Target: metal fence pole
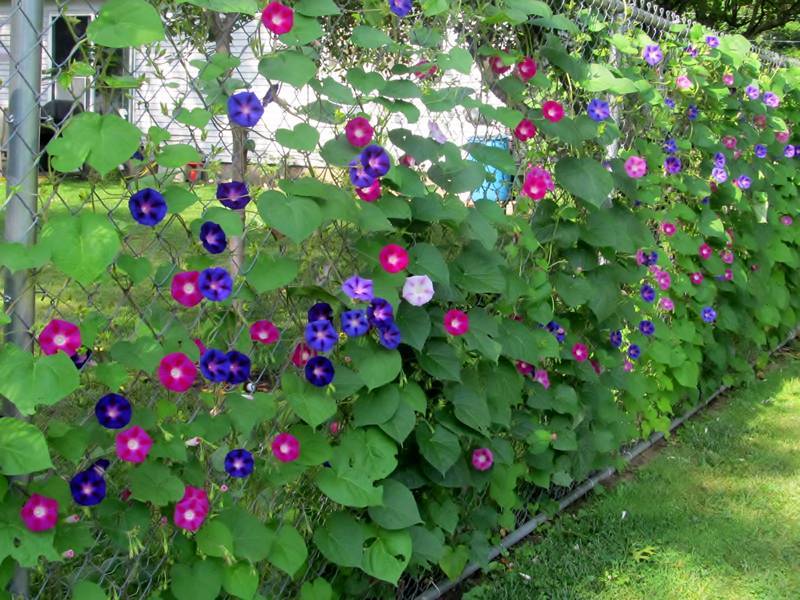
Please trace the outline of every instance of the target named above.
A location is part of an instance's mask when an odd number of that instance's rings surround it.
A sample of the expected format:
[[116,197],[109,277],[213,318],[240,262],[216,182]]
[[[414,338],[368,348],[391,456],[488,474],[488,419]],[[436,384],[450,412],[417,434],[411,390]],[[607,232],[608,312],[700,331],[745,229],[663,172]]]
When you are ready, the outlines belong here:
[[[15,0],[11,25],[10,90],[8,122],[9,132],[7,149],[8,155],[6,170],[6,208],[4,234],[5,241],[30,245],[35,239],[36,212],[37,208],[40,112],[39,101],[41,89],[43,0]],[[5,303],[10,322],[7,326],[5,340],[30,351],[33,345],[32,331],[35,315],[35,299],[33,286],[28,269],[8,274],[5,281]],[[28,570],[17,566],[9,590],[13,598],[30,598]],[[19,417],[18,410],[8,402],[4,402],[4,414]]]

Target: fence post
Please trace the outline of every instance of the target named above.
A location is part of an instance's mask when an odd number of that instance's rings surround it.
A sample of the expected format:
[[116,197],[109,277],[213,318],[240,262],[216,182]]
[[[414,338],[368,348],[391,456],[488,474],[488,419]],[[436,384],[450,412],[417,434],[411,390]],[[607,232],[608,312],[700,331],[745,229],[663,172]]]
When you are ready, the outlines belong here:
[[[6,209],[4,233],[5,241],[30,245],[35,239],[36,212],[37,208],[40,113],[39,100],[41,92],[43,0],[15,0],[11,26],[10,88],[6,177]],[[35,296],[28,269],[14,273],[7,273],[5,283],[5,308],[10,320],[6,330],[5,340],[31,351],[33,344],[32,330],[35,316]],[[17,566],[9,589],[13,598],[29,598],[29,578],[27,570]],[[9,416],[20,417],[19,411],[6,400],[3,412]]]

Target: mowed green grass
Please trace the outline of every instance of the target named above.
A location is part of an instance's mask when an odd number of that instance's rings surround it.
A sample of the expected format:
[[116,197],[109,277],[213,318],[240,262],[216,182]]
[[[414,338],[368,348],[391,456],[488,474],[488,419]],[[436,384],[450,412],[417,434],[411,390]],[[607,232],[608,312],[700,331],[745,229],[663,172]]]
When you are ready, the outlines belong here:
[[733,392],[731,398],[687,425],[650,461],[612,489],[596,494],[575,513],[563,515],[537,533],[538,539],[513,549],[505,566],[499,564],[462,597],[470,600],[546,598],[550,599],[667,600],[743,600],[747,599],[792,600],[800,599],[800,358],[784,356],[762,381]]

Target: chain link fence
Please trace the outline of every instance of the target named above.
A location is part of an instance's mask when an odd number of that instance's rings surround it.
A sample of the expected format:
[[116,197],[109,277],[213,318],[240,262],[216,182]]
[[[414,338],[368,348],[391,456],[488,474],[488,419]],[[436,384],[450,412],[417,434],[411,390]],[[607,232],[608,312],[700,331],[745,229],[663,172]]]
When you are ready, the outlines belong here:
[[[30,245],[52,218],[92,213],[105,216],[120,235],[123,257],[95,282],[86,285],[48,266],[36,266],[36,256],[4,269],[3,294],[7,316],[6,340],[31,350],[33,337],[53,317],[84,324],[83,371],[103,362],[116,363],[138,374],[126,382],[126,394],[139,407],[163,410],[163,394],[145,373],[153,373],[151,347],[125,342],[148,332],[153,344],[190,345],[195,337],[208,347],[236,347],[248,340],[247,323],[262,319],[295,324],[294,336],[286,335],[278,345],[257,355],[250,389],[270,392],[300,334],[304,301],[328,282],[344,280],[360,250],[357,228],[330,227],[313,234],[302,271],[308,279],[295,295],[278,290],[266,296],[256,293],[246,278],[262,253],[281,256],[281,236],[265,227],[253,203],[239,214],[230,268],[237,274],[238,301],[223,308],[204,304],[190,312],[174,313],[169,284],[176,271],[209,267],[206,257],[184,258],[183,250],[215,208],[215,183],[232,179],[248,182],[252,195],[279,186],[287,192],[309,175],[329,184],[332,195],[347,188],[345,169],[332,165],[320,147],[340,133],[356,109],[371,113],[380,130],[401,127],[424,137],[443,137],[461,146],[473,141],[494,142],[514,152],[523,173],[527,156],[545,156],[543,139],[522,149],[500,125],[489,125],[476,111],[454,101],[467,88],[479,91],[481,102],[503,107],[502,91],[495,88],[479,45],[523,49],[547,69],[547,58],[536,51],[548,35],[558,38],[568,53],[621,68],[640,57],[623,54],[607,42],[610,33],[641,30],[654,39],[687,39],[690,23],[649,3],[603,0],[550,3],[551,10],[576,24],[520,29],[499,24],[476,41],[472,24],[453,20],[444,39],[424,39],[423,17],[402,20],[403,35],[416,35],[417,56],[397,56],[385,48],[355,51],[347,42],[355,26],[366,19],[360,2],[340,3],[342,14],[321,19],[324,35],[316,49],[321,87],[279,85],[260,75],[259,62],[275,43],[256,19],[237,15],[213,16],[188,4],[155,1],[166,23],[167,41],[130,50],[113,50],[90,45],[85,31],[102,6],[100,1],[7,0],[0,3],[0,109],[2,113],[2,171],[7,183],[3,214],[5,242]],[[177,541],[160,519],[131,510],[111,495],[97,515],[108,531],[99,535],[88,527],[60,551],[74,550],[79,559],[48,563],[28,573],[31,598],[66,598],[77,580],[93,579],[118,598],[147,598],[165,586],[169,577],[168,548]],[[149,135],[139,152],[113,175],[102,179],[84,169],[68,173],[57,172],[46,146],[73,116],[87,111],[121,116]],[[469,73],[419,73],[421,83],[450,91],[433,104],[400,95],[361,107],[336,102],[347,95],[345,69],[366,63],[384,72],[422,63],[455,47],[470,47],[478,60]],[[313,486],[299,481],[266,495],[242,488],[242,498],[267,522],[292,524],[308,539],[334,506]],[[54,439],[63,423],[84,423],[104,386],[92,376],[70,402],[44,409],[35,417]],[[265,598],[294,598],[302,584],[319,576],[335,580],[335,569],[310,545],[306,569],[292,579],[272,570],[261,574],[261,592]],[[263,99],[265,114],[257,126],[247,131],[235,128],[208,98],[247,88]],[[171,213],[151,232],[134,225],[126,203],[132,193],[147,186],[165,190]],[[178,167],[158,165],[152,139],[197,147],[201,158]],[[525,523],[548,499],[559,500],[575,485],[544,491],[532,486],[519,492],[523,500],[516,524]],[[219,399],[181,400],[177,409],[209,439],[208,417]],[[319,144],[312,150],[289,150],[278,140],[304,124],[319,132]],[[198,479],[222,483],[220,472],[212,468],[228,450],[222,439],[210,439],[220,447],[195,465]],[[425,591],[440,576],[436,572],[402,580],[395,596],[410,599]],[[484,187],[461,196],[464,202],[519,183],[488,173]],[[624,104],[614,108],[623,137],[607,149],[610,158],[635,135],[634,125],[626,123]],[[765,50],[757,50],[767,70],[786,64],[785,58]],[[352,591],[362,597],[392,594],[385,586]],[[93,239],[62,240],[91,250]],[[635,129],[646,127],[648,115],[637,115]],[[67,479],[76,465],[63,465],[58,470]],[[253,454],[268,454],[266,441]],[[25,588],[24,574],[20,574],[17,589]],[[481,496],[466,498],[478,507]],[[276,431],[285,414],[275,417]]]

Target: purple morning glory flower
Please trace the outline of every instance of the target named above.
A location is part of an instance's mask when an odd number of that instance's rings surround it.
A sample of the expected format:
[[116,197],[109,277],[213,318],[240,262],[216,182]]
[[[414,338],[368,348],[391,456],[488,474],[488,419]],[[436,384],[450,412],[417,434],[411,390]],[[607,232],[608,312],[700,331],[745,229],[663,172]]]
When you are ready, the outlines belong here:
[[238,125],[245,128],[253,127],[259,120],[264,112],[264,108],[258,97],[253,92],[239,92],[229,97],[227,104],[229,119]]
[[82,369],[85,364],[91,357],[92,353],[92,349],[86,349],[86,352],[84,353],[77,352],[69,357],[75,366],[78,370]]
[[639,329],[642,334],[646,336],[654,335],[655,328],[653,323],[649,320],[642,320],[639,324]]
[[706,307],[702,309],[701,314],[702,318],[706,323],[710,323],[715,321],[717,315],[715,310],[711,307]]
[[725,155],[721,152],[717,152],[714,156],[714,162],[715,166],[719,168],[723,168],[726,164],[726,159]]
[[201,372],[206,379],[213,382],[223,382],[227,381],[230,371],[230,361],[227,354],[217,349],[207,349],[200,358],[199,364]]
[[308,345],[314,350],[321,352],[328,352],[334,347],[338,340],[338,335],[330,320],[325,319],[320,319],[307,324],[305,331],[305,339]]
[[641,353],[641,350],[639,346],[635,344],[631,344],[628,349],[627,354],[631,360],[637,360]]
[[218,254],[224,251],[227,247],[227,239],[221,226],[211,221],[208,221],[203,223],[200,229],[200,240],[204,248],[211,254]]
[[132,408],[128,399],[121,395],[114,393],[109,393],[100,398],[95,406],[95,414],[100,425],[109,429],[121,429],[128,425],[131,419],[132,413]]
[[695,58],[697,57],[699,53],[698,49],[691,45],[689,45],[683,50],[692,57]]
[[220,183],[217,185],[216,198],[226,207],[233,210],[238,210],[242,209],[249,203],[251,199],[247,185],[243,182],[231,181],[232,182]]
[[385,321],[378,324],[379,341],[381,345],[388,349],[395,349],[402,342],[402,334],[394,321]]
[[75,502],[82,506],[93,506],[99,504],[106,497],[106,483],[104,477],[93,467],[75,475],[69,482],[70,491]]
[[718,183],[723,183],[728,180],[728,175],[727,171],[723,168],[716,167],[711,170],[711,177]]
[[382,298],[374,298],[367,309],[368,320],[371,325],[378,326],[383,323],[387,323],[392,321],[394,317],[393,308],[389,302]]
[[341,326],[343,331],[350,337],[358,337],[366,334],[369,329],[369,323],[366,311],[362,310],[352,310],[342,313],[341,318]]
[[150,226],[154,226],[163,220],[167,212],[167,205],[163,195],[159,192],[151,188],[145,188],[132,195],[129,200],[129,209],[134,220],[143,225]]
[[359,159],[354,159],[350,164],[349,174],[352,185],[358,188],[368,187],[374,183],[375,177],[367,173],[366,169]]
[[663,60],[664,56],[662,51],[660,47],[656,44],[652,45],[647,45],[644,49],[642,55],[646,63],[651,66],[655,66]]
[[754,147],[754,153],[756,157],[760,158],[764,158],[767,156],[768,152],[767,146],[760,144],[756,144]]
[[375,144],[371,144],[363,149],[359,157],[366,173],[375,179],[383,176],[389,171],[391,165],[390,157],[384,148]]
[[550,321],[545,327],[549,332],[553,333],[559,343],[563,342],[565,338],[565,330],[558,323],[554,321]]
[[618,348],[621,346],[623,339],[621,330],[616,330],[611,332],[609,337],[611,345],[616,348]]
[[608,102],[595,98],[590,101],[587,107],[587,114],[593,121],[600,122],[610,117],[610,108]]
[[663,148],[664,152],[671,155],[676,153],[678,149],[676,140],[673,138],[669,138],[664,141]]
[[447,139],[441,129],[436,122],[429,120],[428,125],[431,138],[436,142],[440,144],[446,143]]
[[249,476],[254,471],[254,460],[252,454],[248,451],[244,449],[234,449],[227,453],[224,462],[224,469],[231,477],[242,478]]
[[218,267],[213,267],[202,270],[199,276],[198,286],[204,297],[211,301],[224,301],[232,293],[233,281],[230,275],[224,268]]
[[780,101],[777,95],[771,92],[765,92],[763,96],[763,100],[766,105],[772,108],[776,108],[780,105]]
[[795,155],[795,147],[792,145],[786,145],[784,148],[783,153],[786,158],[793,158]]
[[643,284],[640,289],[640,293],[643,300],[649,303],[653,302],[655,299],[656,293],[654,288],[648,284]]
[[695,120],[698,118],[699,114],[699,110],[697,106],[693,104],[691,104],[687,109],[687,118],[690,120]]
[[262,100],[262,105],[265,106],[273,101],[277,96],[280,90],[281,84],[279,83],[271,84]]
[[670,156],[665,159],[664,164],[664,168],[667,173],[672,174],[676,174],[680,172],[682,167],[681,161],[678,157]]
[[226,356],[229,362],[230,366],[227,379],[227,383],[235,385],[243,383],[249,379],[251,370],[251,360],[246,354],[236,351],[229,351]]
[[342,290],[349,298],[356,300],[365,301],[367,302],[372,300],[374,296],[372,280],[362,278],[357,275],[354,275],[345,281],[342,285]]
[[736,180],[737,186],[741,189],[746,189],[750,188],[752,182],[751,178],[745,175],[740,175]]
[[745,90],[746,95],[752,100],[758,99],[760,95],[760,90],[758,86],[751,84],[746,87]]
[[674,109],[676,105],[674,100],[668,97],[664,98],[664,103],[669,109],[674,110]]
[[720,41],[718,37],[713,35],[706,35],[705,40],[706,44],[711,48],[716,48],[720,45]]
[[332,307],[328,303],[318,302],[309,309],[307,314],[308,322],[311,322],[321,320],[325,320],[332,321],[334,314]]
[[321,356],[316,356],[309,359],[305,367],[305,374],[308,381],[313,385],[317,387],[325,387],[333,381],[335,374],[334,368],[332,363],[328,358]]
[[404,17],[408,15],[412,9],[413,5],[412,0],[389,0],[389,6],[391,11],[399,17]]

